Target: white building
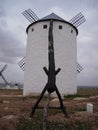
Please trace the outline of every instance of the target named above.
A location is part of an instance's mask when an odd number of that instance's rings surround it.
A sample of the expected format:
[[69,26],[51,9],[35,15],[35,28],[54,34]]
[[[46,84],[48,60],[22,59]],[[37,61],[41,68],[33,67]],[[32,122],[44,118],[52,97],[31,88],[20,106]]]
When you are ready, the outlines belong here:
[[53,19],[53,30],[54,44],[55,62],[56,68],[60,67],[61,69],[60,74],[59,72],[56,78],[56,84],[61,94],[75,94],[77,91],[77,38],[76,40],[78,32],[77,28],[68,22],[56,15],[56,14],[53,13],[43,18],[38,20],[39,21],[34,22],[27,27],[27,41],[26,56],[26,60],[24,80],[24,88],[23,93],[24,95],[35,94],[41,93],[47,82],[47,76],[44,71],[43,68],[45,65],[48,69],[48,33],[50,20]]

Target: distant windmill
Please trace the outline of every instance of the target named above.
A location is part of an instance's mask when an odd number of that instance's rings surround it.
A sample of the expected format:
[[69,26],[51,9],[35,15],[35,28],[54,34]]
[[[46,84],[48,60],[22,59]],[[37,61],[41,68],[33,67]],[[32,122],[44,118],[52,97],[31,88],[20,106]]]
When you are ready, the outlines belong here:
[[7,66],[7,63],[6,66],[5,64],[0,72],[0,75],[3,80],[6,86],[7,84],[8,86],[8,83],[6,79],[5,78],[2,73],[3,73]]
[[[81,12],[79,13],[70,20],[69,19],[69,23],[73,24],[75,27],[79,27],[80,25],[86,21],[86,20],[83,14]],[[32,23],[37,21],[40,20],[36,14],[30,9],[28,9],[22,12],[22,13],[29,22]],[[25,59],[25,57],[21,59],[18,63],[18,64],[23,71],[24,71]],[[83,69],[83,68],[78,62],[77,64],[77,72],[80,73]]]

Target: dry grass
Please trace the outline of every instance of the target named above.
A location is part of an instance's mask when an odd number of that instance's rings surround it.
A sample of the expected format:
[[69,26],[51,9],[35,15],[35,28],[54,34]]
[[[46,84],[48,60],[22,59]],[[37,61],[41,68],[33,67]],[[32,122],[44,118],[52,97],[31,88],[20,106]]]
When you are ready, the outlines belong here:
[[20,89],[0,89],[0,95],[22,95],[22,90]]
[[77,93],[80,95],[84,95],[85,97],[85,95],[89,96],[93,96],[98,95],[98,87],[84,87],[82,88],[78,88]]
[[[98,128],[98,97],[96,96],[94,95],[98,95],[98,89],[96,88],[84,89],[79,88],[78,91],[78,95],[83,95],[90,98],[88,98],[84,100],[73,100],[73,98],[65,98],[64,100],[64,104],[67,108],[68,114],[69,114],[69,118],[68,119],[64,118],[64,116],[61,110],[49,110],[48,121],[48,126],[47,130],[89,130],[97,130]],[[37,110],[33,119],[32,121],[29,117],[31,110],[32,104],[33,106],[37,99],[36,97],[21,97],[17,96],[22,94],[22,90],[0,90],[0,130],[41,130],[41,126],[42,116],[43,111],[41,110]],[[87,114],[86,111],[86,105],[88,102],[93,103],[94,107],[94,114],[92,115]],[[43,107],[46,101],[44,97],[44,101],[43,99],[40,104]],[[58,106],[59,104],[60,103],[56,102],[52,104]],[[89,97],[91,96],[95,96],[96,97]],[[5,95],[7,96],[2,96]],[[11,95],[13,96],[8,96]],[[14,96],[17,95],[16,97]]]

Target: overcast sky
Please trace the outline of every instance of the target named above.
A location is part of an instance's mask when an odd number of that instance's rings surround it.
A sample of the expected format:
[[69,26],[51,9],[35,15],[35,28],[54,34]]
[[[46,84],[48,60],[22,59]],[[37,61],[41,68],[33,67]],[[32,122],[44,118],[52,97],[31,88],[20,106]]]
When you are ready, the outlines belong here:
[[[7,64],[8,66],[4,72],[5,79],[9,81],[7,82],[23,82],[23,78],[24,74],[17,64],[17,63],[21,58],[25,56],[26,40],[27,36],[25,31],[27,26],[29,25],[29,23],[24,17],[21,13],[22,12],[26,9],[30,8],[36,13],[39,18],[41,18],[53,12],[68,21],[78,13],[81,12],[83,13],[86,19],[86,22],[82,24],[82,25],[78,27],[79,33],[77,37],[77,61],[82,65],[83,69],[83,71],[79,74],[78,75],[78,85],[98,86],[98,0],[0,0],[0,70],[2,69],[3,65]],[[2,82],[1,77],[0,78],[0,82]]]

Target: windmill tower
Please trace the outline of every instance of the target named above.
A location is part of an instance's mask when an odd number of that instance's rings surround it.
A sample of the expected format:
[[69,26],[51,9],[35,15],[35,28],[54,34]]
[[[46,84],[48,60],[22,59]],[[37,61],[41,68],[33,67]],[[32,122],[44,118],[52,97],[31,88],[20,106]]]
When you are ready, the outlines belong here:
[[40,93],[44,86],[47,79],[46,74],[45,76],[44,72],[42,68],[45,66],[48,66],[48,60],[47,56],[48,50],[47,51],[48,40],[48,36],[49,24],[52,19],[53,21],[53,26],[54,44],[55,56],[56,68],[59,67],[61,68],[61,72],[58,74],[57,79],[57,85],[59,89],[61,94],[75,94],[77,91],[77,70],[79,73],[82,69],[82,68],[77,62],[77,45],[76,38],[77,40],[78,31],[77,27],[82,24],[85,20],[84,16],[80,13],[78,14],[68,22],[57,15],[53,13],[41,19],[38,18],[34,12],[29,9],[25,11],[24,10],[23,14],[31,23],[27,28],[26,30],[27,34],[27,39],[26,58],[26,65],[23,58],[19,63],[20,67],[24,70],[24,64],[25,64],[24,87],[23,94],[26,95],[33,94],[37,93],[36,94]]

